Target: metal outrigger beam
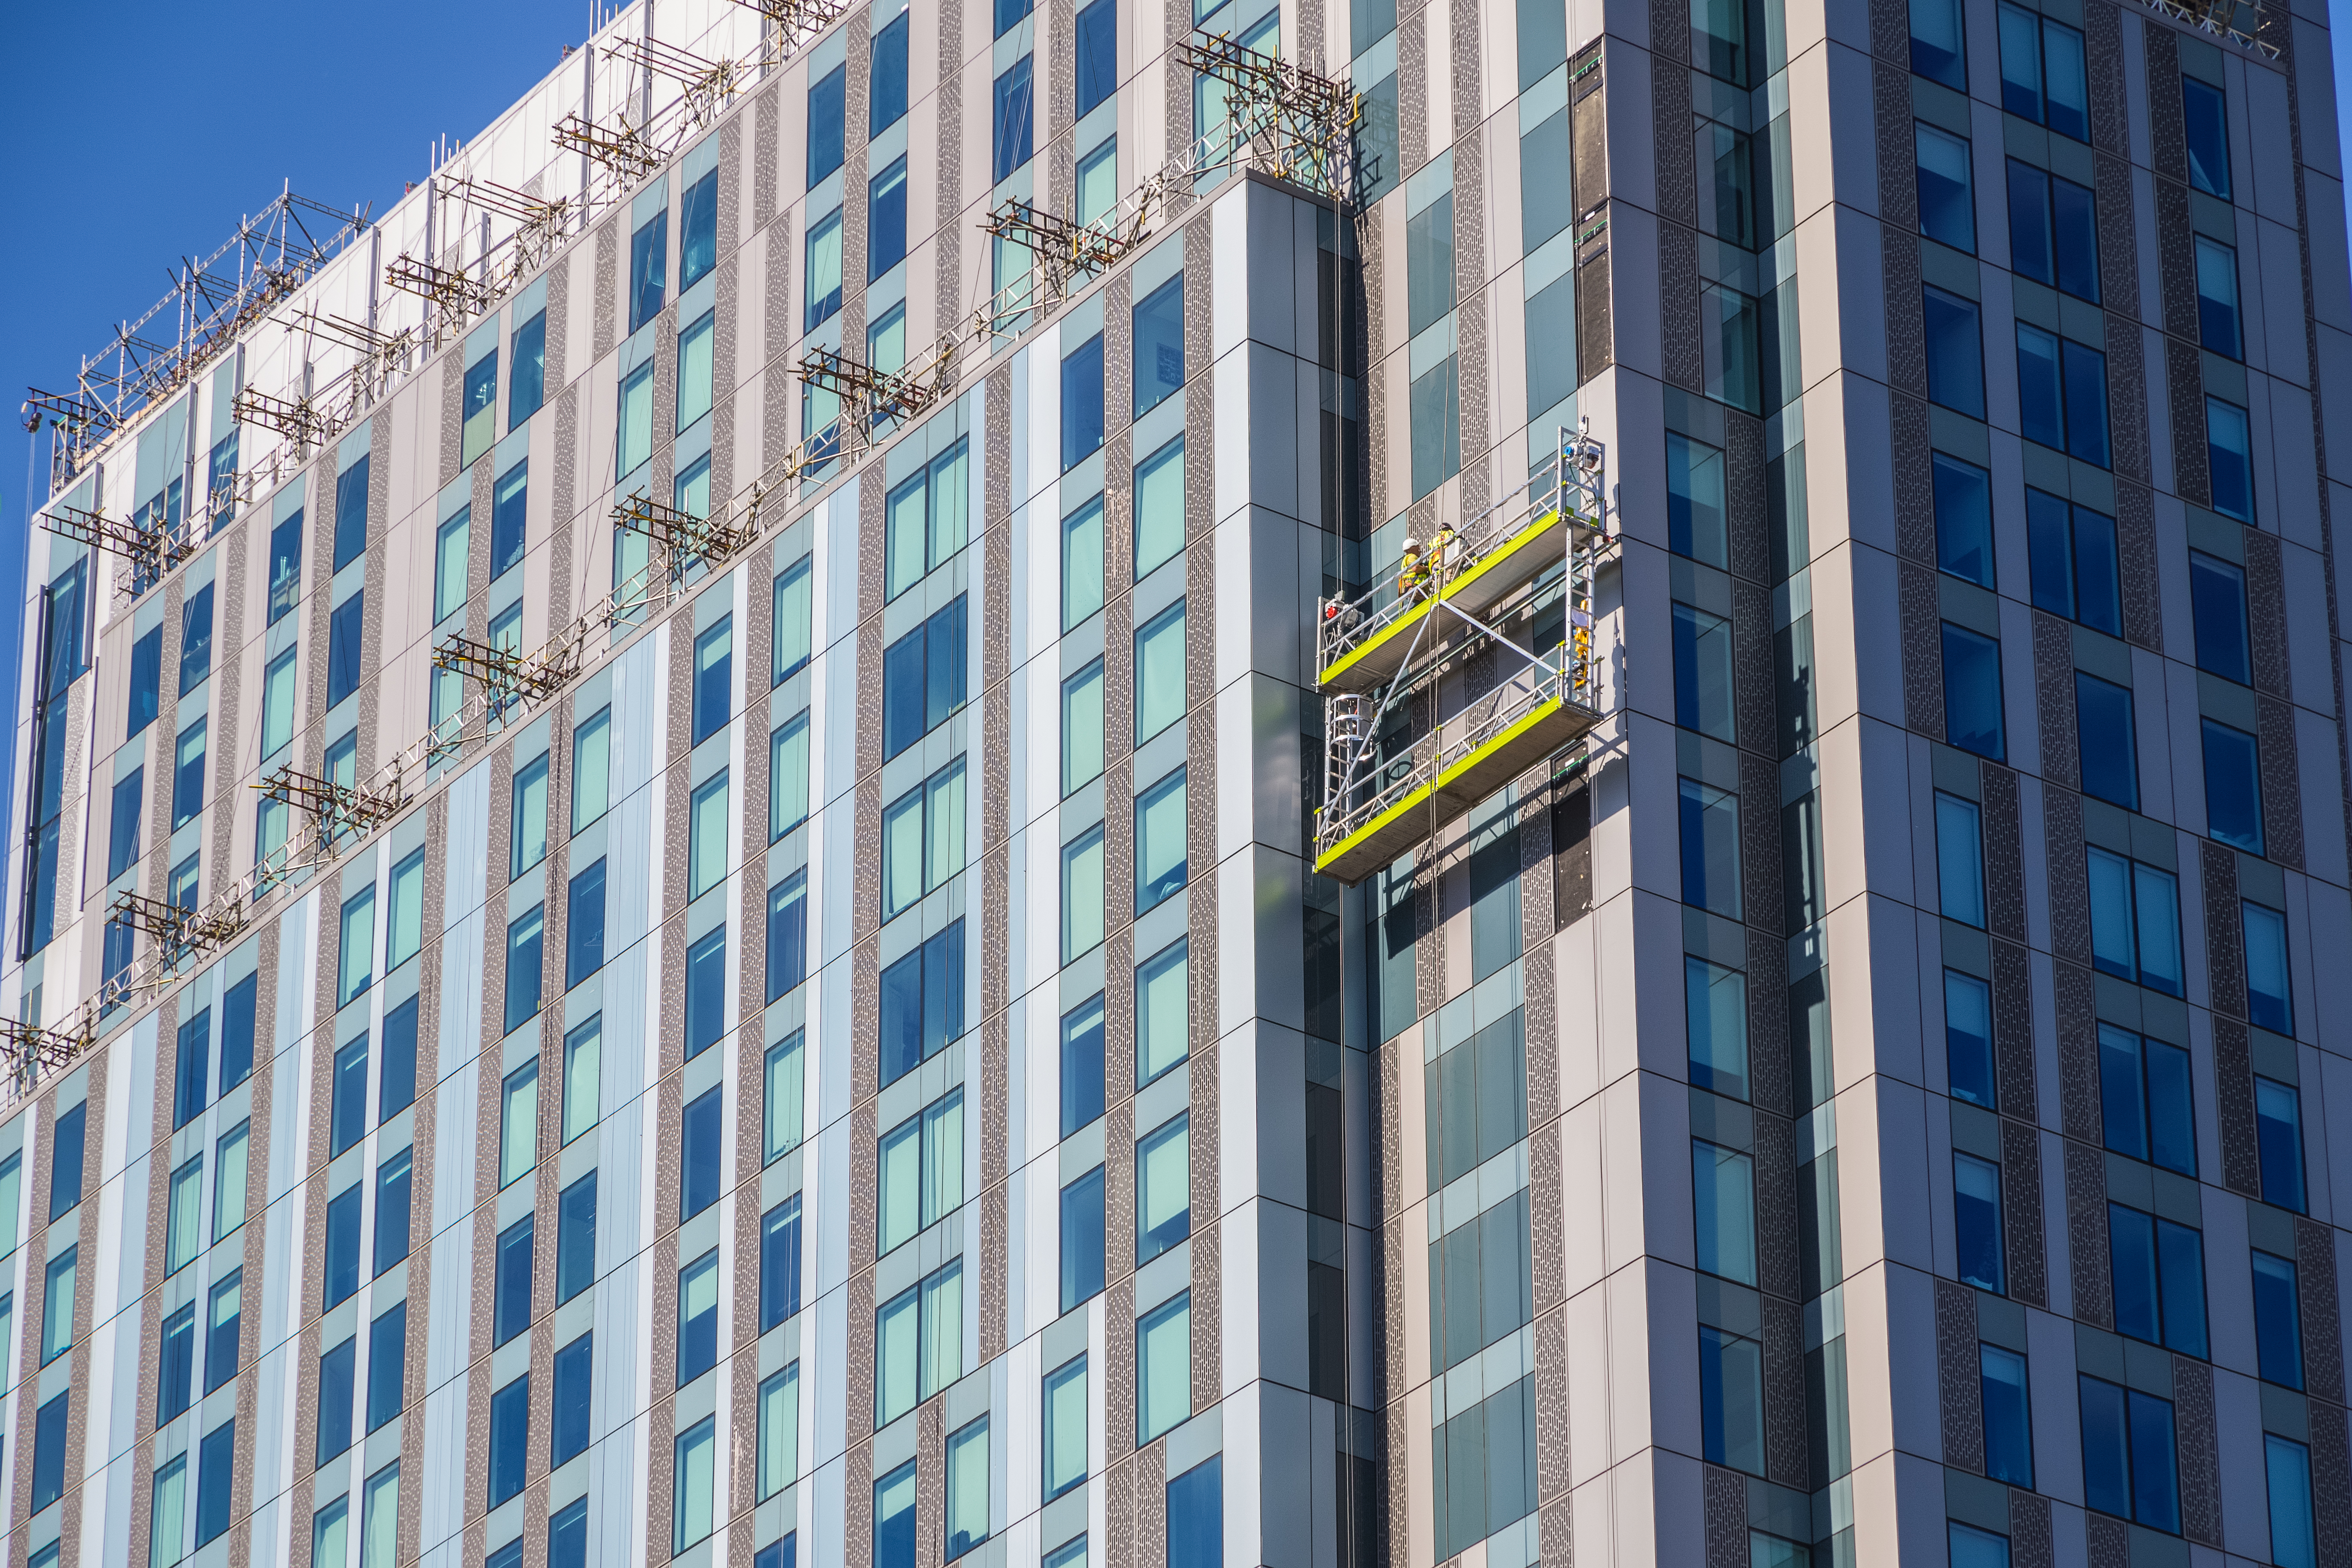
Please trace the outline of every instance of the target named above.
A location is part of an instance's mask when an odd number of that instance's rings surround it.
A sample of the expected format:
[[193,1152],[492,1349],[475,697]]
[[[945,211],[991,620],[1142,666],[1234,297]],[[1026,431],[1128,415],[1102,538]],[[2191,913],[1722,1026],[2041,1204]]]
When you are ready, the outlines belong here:
[[110,518],[100,510],[87,510],[61,504],[40,517],[41,525],[48,531],[95,550],[115,554],[131,564],[133,592],[139,592],[173,567],[197,553],[193,531],[184,521],[177,526]]

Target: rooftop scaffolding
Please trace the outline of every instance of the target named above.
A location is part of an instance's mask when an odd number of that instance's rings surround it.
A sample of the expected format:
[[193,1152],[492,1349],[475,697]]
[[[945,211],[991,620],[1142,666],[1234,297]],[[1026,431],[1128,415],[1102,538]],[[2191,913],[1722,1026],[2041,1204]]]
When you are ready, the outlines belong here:
[[461,270],[447,268],[404,254],[386,266],[385,281],[390,287],[422,297],[429,302],[438,304],[459,319],[486,312],[496,299],[491,285]]
[[2280,47],[2259,37],[2260,31],[2268,18],[2259,0],[2145,0],[2150,9],[2275,60],[2281,56]]
[[575,112],[565,115],[553,129],[553,139],[560,149],[581,153],[628,183],[635,183],[652,174],[665,161],[643,128],[634,123],[625,110],[611,127],[588,120]]
[[132,592],[139,593],[163,574],[196,553],[196,541],[184,522],[173,526],[158,518],[151,522],[110,518],[103,512],[61,504],[40,515],[41,527],[95,550],[116,554],[131,563]]
[[1178,43],[1171,51],[1178,66],[1223,86],[1227,117],[1214,156],[1195,159],[1203,171],[1238,163],[1343,201],[1353,197],[1353,137],[1360,118],[1360,98],[1349,85],[1248,48],[1226,37],[1196,32],[1192,39]]
[[315,836],[331,846],[349,837],[361,836],[393,818],[407,801],[397,758],[384,778],[368,786],[358,786],[300,773],[290,766],[279,767],[257,787],[265,799],[279,801],[306,816]]
[[189,382],[199,369],[373,226],[365,204],[346,213],[296,195],[288,187],[256,215],[244,219],[235,235],[202,260],[186,259],[173,271],[171,289],[136,320],[117,323],[110,344],[80,363],[78,398],[36,393],[26,408],[40,407],[53,422],[51,491],[62,489],[113,434],[145,408]]

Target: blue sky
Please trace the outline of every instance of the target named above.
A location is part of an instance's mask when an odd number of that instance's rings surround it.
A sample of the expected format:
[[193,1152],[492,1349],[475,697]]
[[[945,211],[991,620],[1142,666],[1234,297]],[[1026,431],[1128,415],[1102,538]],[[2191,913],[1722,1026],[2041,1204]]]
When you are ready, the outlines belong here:
[[[181,258],[207,256],[290,180],[295,192],[340,209],[368,201],[379,215],[428,174],[435,138],[470,139],[587,37],[592,18],[585,0],[413,0],[401,6],[221,3],[201,7],[124,0],[94,26],[81,7],[24,4],[7,7],[8,47],[0,49],[0,145],[12,149],[0,182],[13,232],[0,257],[0,400],[11,417],[0,430],[0,687],[14,717],[17,621],[30,514],[45,500],[46,434],[35,457],[16,413],[27,386],[70,393],[81,357],[106,343],[115,321],[142,313],[166,291]],[[0,774],[15,792],[9,727],[0,725]]]
[[[259,5],[227,0],[199,9],[131,0],[108,8],[102,28],[80,25],[79,7],[14,5],[0,58],[0,145],[14,150],[0,184],[16,232],[0,255],[0,399],[13,415],[27,385],[70,392],[80,358],[107,342],[112,322],[142,311],[164,292],[182,256],[205,256],[289,179],[297,192],[335,207],[370,201],[380,214],[427,172],[435,138],[468,139],[559,62],[563,46],[584,40],[592,19],[583,0],[413,0],[404,7]],[[13,420],[0,441],[0,685],[13,716],[20,597],[30,512],[40,504],[45,459]],[[2352,0],[2329,0],[2337,40],[2336,102],[2352,103]],[[12,731],[0,727],[0,773],[14,792]]]

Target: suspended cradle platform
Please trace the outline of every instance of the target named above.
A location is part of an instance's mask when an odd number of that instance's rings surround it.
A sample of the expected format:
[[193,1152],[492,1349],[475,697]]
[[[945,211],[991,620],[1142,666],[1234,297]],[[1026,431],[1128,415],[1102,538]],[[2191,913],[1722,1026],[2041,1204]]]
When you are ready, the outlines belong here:
[[1549,757],[1584,736],[1602,721],[1603,714],[1573,700],[1570,683],[1556,677],[1543,683],[1531,700],[1521,700],[1489,718],[1461,741],[1441,749],[1432,767],[1418,768],[1336,827],[1340,833],[1332,843],[1319,844],[1315,870],[1351,887],[1388,865]]
[[1441,603],[1476,616],[1561,561],[1568,530],[1598,539],[1601,531],[1593,523],[1555,506],[1532,513],[1486,542],[1433,591],[1412,597],[1400,595],[1375,612],[1355,611],[1361,617],[1353,627],[1325,626],[1321,639],[1318,683],[1327,691],[1360,693],[1373,690],[1394,679],[1412,652],[1419,628]]

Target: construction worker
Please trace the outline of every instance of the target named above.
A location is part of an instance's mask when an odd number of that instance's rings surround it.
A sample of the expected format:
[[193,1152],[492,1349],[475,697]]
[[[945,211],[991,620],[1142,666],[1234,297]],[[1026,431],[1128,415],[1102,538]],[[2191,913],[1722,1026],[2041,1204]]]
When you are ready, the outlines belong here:
[[1409,602],[1421,598],[1427,593],[1429,585],[1429,570],[1422,556],[1418,542],[1409,538],[1404,543],[1399,564],[1397,580],[1399,597]]
[[1451,578],[1459,568],[1460,549],[1458,536],[1450,523],[1441,523],[1433,538],[1429,561],[1431,570],[1441,585]]

